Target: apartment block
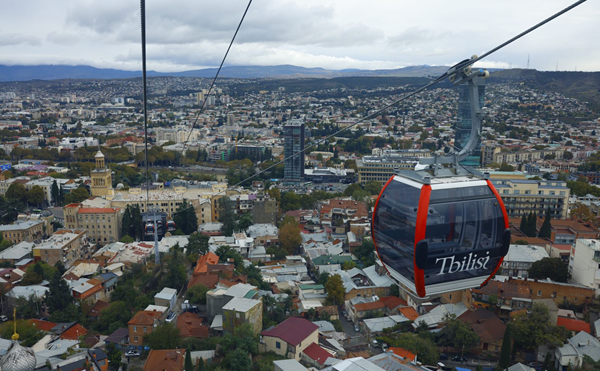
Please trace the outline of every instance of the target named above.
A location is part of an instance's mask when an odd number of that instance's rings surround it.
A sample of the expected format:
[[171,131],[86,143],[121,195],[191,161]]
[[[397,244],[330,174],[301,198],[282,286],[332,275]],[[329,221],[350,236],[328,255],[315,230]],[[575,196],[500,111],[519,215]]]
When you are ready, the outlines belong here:
[[80,204],[69,204],[63,208],[65,221],[65,227],[71,229],[86,229],[89,240],[93,243],[101,245],[119,241],[121,237],[121,227],[123,214],[122,209],[116,208],[102,208],[84,207]]
[[551,214],[554,219],[567,219],[570,191],[565,181],[557,181],[514,179],[502,179],[492,177],[491,181],[498,191],[505,205],[509,217],[514,217],[519,218],[534,211],[539,216],[544,215],[549,207]]
[[45,233],[44,228],[44,221],[39,220],[37,221],[17,221],[13,224],[0,226],[0,232],[3,238],[11,241],[16,244],[24,241],[29,242],[39,242],[43,237]]
[[90,251],[87,238],[86,231],[81,229],[61,229],[53,234],[50,238],[34,246],[33,251],[34,261],[42,261],[53,266],[60,260],[67,269],[71,267],[76,260],[82,259],[88,257]]

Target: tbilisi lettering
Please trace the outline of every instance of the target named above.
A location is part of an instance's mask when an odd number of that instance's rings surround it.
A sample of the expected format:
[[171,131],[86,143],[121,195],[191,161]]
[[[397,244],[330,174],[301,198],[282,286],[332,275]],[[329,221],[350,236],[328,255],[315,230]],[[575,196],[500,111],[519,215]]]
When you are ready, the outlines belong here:
[[[439,273],[437,275],[467,271],[477,269],[487,269],[487,265],[490,259],[490,256],[480,257],[475,253],[470,253],[463,257],[462,261],[458,260],[455,261],[455,256],[440,258],[436,258],[436,264],[440,261],[442,261],[442,266]],[[489,251],[485,254],[489,255]],[[444,270],[448,267],[446,271]]]

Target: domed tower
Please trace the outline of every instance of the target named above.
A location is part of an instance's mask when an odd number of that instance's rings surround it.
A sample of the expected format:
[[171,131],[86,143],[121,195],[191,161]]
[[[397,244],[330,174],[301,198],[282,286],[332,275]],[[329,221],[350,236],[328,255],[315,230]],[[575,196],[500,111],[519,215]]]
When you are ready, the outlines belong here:
[[0,369],[3,371],[34,371],[37,363],[34,351],[28,347],[23,347],[18,343],[19,336],[16,330],[16,307],[13,313],[14,329],[14,333],[12,337],[13,343],[11,347],[4,356],[0,357]]
[[99,149],[96,155],[95,154],[96,169],[91,172],[91,178],[92,182],[91,189],[91,196],[98,196],[100,197],[105,196],[113,197],[112,180],[112,173],[110,169],[106,168],[105,157],[103,153]]

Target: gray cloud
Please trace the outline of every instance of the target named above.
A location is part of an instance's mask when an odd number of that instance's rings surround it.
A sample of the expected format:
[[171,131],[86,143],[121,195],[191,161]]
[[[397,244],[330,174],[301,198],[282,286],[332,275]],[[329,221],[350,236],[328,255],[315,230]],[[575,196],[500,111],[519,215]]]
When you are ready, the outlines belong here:
[[42,44],[40,38],[35,36],[18,33],[5,33],[0,35],[0,46],[5,46],[25,44],[35,46]]

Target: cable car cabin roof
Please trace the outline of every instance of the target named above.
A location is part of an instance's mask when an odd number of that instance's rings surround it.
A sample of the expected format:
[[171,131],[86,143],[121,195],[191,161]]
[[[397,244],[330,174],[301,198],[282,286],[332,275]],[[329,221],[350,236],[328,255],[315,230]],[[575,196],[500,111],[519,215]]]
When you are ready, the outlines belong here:
[[468,176],[443,177],[427,179],[414,172],[405,172],[392,177],[385,186],[376,204],[373,217],[373,235],[379,257],[393,279],[420,296],[478,287],[487,281],[500,265],[510,242],[507,217],[501,200],[490,181]]

